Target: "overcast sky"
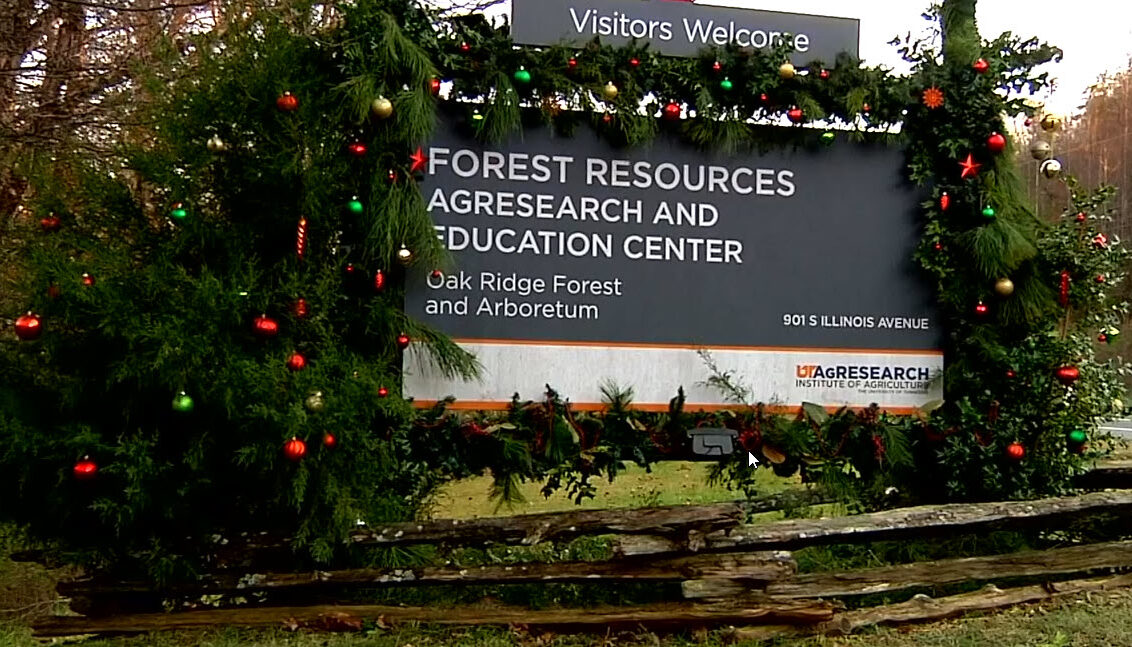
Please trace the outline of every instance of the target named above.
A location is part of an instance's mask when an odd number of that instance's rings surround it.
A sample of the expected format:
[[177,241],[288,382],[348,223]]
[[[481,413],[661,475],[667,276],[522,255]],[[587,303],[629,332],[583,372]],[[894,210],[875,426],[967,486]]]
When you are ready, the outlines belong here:
[[[1061,63],[1050,67],[1051,74],[1059,80],[1053,96],[1040,98],[1047,101],[1048,110],[1069,113],[1082,104],[1085,91],[1104,71],[1116,71],[1126,67],[1132,50],[1132,0],[981,0],[977,5],[980,30],[984,37],[995,37],[1007,29],[1022,37],[1036,36],[1063,49],[1066,56]],[[863,59],[870,64],[902,65],[899,57],[888,43],[895,36],[922,30],[926,24],[921,15],[930,0],[697,0],[697,3],[858,18],[861,22],[860,51]]]

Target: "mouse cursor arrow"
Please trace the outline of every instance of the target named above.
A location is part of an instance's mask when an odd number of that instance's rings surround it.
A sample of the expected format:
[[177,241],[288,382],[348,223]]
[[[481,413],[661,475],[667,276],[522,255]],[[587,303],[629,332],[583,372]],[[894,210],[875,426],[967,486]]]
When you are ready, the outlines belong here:
[[748,466],[751,467],[757,468],[760,464],[758,460],[750,450],[748,453]]

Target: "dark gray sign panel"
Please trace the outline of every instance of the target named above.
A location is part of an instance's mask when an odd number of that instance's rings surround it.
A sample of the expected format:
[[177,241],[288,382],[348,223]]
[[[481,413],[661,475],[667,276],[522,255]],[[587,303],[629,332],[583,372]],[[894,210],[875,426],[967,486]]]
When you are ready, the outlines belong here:
[[859,20],[853,19],[723,7],[703,6],[692,3],[637,0],[512,0],[512,37],[516,43],[532,45],[583,45],[597,38],[607,44],[624,45],[635,39],[639,42],[648,42],[653,50],[665,55],[693,56],[706,48],[734,45],[761,49],[789,41],[794,47],[794,62],[804,64],[814,60],[830,63],[842,52],[859,56]]
[[412,272],[405,311],[456,338],[475,339],[831,349],[939,349],[940,333],[932,311],[933,294],[911,258],[919,235],[918,192],[905,181],[902,150],[841,139],[829,147],[731,155],[699,151],[662,135],[648,148],[617,150],[583,127],[570,138],[558,138],[548,129],[529,130],[505,145],[484,146],[444,125],[426,150],[430,158],[421,189],[440,238],[451,251],[457,266],[441,278]]

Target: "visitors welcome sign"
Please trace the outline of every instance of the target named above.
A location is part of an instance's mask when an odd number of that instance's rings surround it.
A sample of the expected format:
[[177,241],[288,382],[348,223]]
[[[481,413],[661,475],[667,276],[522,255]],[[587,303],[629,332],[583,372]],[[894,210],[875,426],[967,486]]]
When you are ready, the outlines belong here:
[[583,45],[597,38],[606,44],[623,45],[635,40],[648,43],[653,50],[665,55],[693,56],[706,48],[732,45],[760,49],[790,43],[802,63],[819,59],[830,63],[842,52],[858,56],[859,21],[854,19],[698,5],[692,3],[636,0],[512,0],[512,38],[516,43],[534,45]]
[[700,351],[707,350],[721,369],[733,371],[759,401],[793,406],[805,401],[906,409],[940,397],[940,331],[930,306],[933,298],[910,257],[917,240],[917,192],[903,180],[901,150],[839,140],[833,147],[732,155],[697,151],[665,136],[643,149],[615,149],[587,130],[559,139],[549,129],[529,130],[505,145],[483,146],[448,124],[425,150],[428,159],[421,188],[437,234],[456,262],[448,272],[411,274],[405,312],[452,336],[478,357],[484,368],[480,381],[450,381],[429,368],[418,348],[406,355],[405,394],[426,402],[454,395],[463,407],[504,405],[513,394],[536,399],[548,383],[580,406],[600,406],[600,387],[607,381],[634,388],[637,404],[662,408],[682,385],[692,405],[717,406],[725,400],[704,384],[709,374]]

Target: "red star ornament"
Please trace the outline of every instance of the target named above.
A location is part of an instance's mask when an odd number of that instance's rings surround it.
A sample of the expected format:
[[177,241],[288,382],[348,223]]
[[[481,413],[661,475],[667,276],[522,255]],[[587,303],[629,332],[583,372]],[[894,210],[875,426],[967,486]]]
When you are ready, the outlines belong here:
[[974,160],[973,153],[968,153],[967,158],[958,164],[962,167],[961,178],[966,179],[976,177],[978,173],[978,170],[982,165]]
[[409,158],[411,162],[410,169],[411,173],[424,172],[429,158],[424,152],[422,147],[418,147],[414,153]]

